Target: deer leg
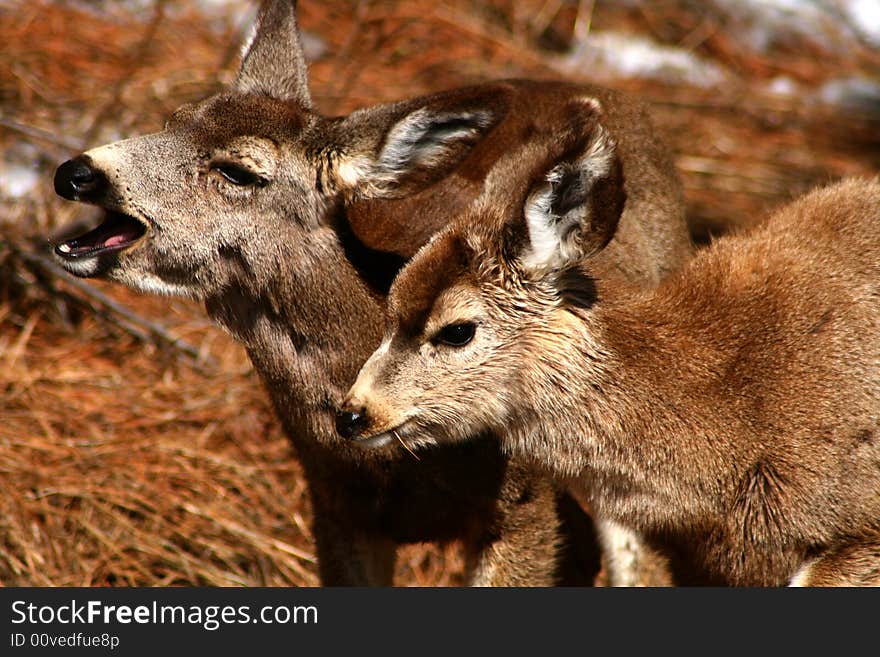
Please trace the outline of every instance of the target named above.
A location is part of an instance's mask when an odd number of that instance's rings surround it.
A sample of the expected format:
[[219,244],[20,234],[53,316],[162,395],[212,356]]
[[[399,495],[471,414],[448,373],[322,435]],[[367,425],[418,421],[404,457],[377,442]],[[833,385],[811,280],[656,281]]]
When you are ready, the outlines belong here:
[[320,582],[324,586],[392,586],[397,546],[389,539],[375,536],[352,528],[352,522],[336,509],[327,508],[313,495],[314,518],[313,525]]
[[[602,574],[596,583],[604,586],[625,587],[656,587],[673,585],[672,571],[668,559],[655,549],[651,547],[635,532],[610,520],[594,515],[594,529],[601,550]],[[574,486],[567,489],[572,501],[583,509],[590,509],[583,491]]]
[[596,517],[596,527],[602,549],[607,585],[618,587],[644,587],[671,586],[673,582],[668,562],[662,555],[648,546],[637,533],[612,521]]
[[[560,515],[557,490],[548,481],[522,468],[510,465],[496,502],[494,520],[464,543],[468,584],[472,586],[552,586],[562,584],[590,585],[598,567],[590,568],[589,560],[575,569],[561,567],[570,549],[576,545],[595,543],[590,523],[576,523],[564,522]],[[570,532],[583,532],[585,535],[569,535]],[[574,572],[587,574],[576,578]]]
[[802,566],[790,582],[790,586],[799,587],[833,587],[880,586],[880,535],[857,540],[826,551]]

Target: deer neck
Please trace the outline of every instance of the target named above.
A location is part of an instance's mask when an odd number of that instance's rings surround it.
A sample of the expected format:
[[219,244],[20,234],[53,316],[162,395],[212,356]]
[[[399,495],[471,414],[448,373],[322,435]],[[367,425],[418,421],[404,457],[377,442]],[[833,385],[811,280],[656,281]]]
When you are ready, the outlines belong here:
[[634,293],[582,315],[560,310],[565,326],[553,331],[562,337],[561,347],[543,361],[540,388],[529,393],[546,403],[532,408],[533,416],[522,438],[532,442],[527,451],[589,497],[597,510],[629,526],[648,532],[675,523],[683,527],[706,523],[723,505],[737,446],[724,441],[719,422],[734,426],[743,420],[718,408],[707,395],[716,389],[732,353],[709,346],[712,342],[693,332],[693,324],[684,316],[669,317],[656,310],[658,304],[646,293]]
[[299,444],[301,438],[335,440],[332,420],[335,409],[357,374],[357,368],[380,342],[382,330],[382,295],[372,290],[349,260],[336,232],[327,226],[279,241],[282,246],[268,269],[272,274],[257,283],[242,276],[241,284],[231,285],[205,302],[209,315],[243,344],[269,393],[289,435]]

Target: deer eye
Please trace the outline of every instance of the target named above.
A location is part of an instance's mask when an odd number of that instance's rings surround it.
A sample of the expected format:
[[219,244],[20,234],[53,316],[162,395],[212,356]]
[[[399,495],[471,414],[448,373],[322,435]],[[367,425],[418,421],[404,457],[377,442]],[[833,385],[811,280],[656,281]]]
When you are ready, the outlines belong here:
[[463,323],[449,324],[443,327],[435,336],[432,340],[435,344],[441,343],[451,346],[460,347],[466,345],[473,339],[476,328],[476,324],[472,322],[461,322]]
[[229,182],[238,186],[264,186],[267,182],[258,175],[243,167],[235,164],[222,162],[212,164],[211,169],[216,171]]

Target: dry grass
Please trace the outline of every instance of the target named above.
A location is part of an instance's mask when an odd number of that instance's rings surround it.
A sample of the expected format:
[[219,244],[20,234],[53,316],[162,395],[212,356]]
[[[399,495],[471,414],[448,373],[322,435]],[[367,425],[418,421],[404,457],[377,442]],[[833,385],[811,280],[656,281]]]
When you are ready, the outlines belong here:
[[[137,337],[98,305],[62,280],[27,266],[19,255],[83,213],[82,209],[55,199],[51,191],[52,168],[82,146],[160,127],[165,116],[180,103],[202,97],[230,78],[236,62],[238,26],[227,20],[210,27],[187,3],[156,3],[140,16],[118,8],[102,13],[67,3],[19,2],[0,8],[0,138],[6,158],[24,151],[41,173],[40,187],[25,197],[2,199],[0,217],[0,582],[9,585],[316,585],[309,503],[300,470],[243,350],[209,324],[201,308],[184,301],[149,298],[98,282],[94,287],[197,348],[197,359]],[[686,45],[732,72],[730,84],[718,92],[635,81],[611,83],[653,100],[658,123],[676,152],[685,184],[690,222],[698,237],[748,224],[774,206],[817,184],[851,174],[875,174],[880,166],[880,126],[877,115],[838,112],[795,97],[770,96],[763,90],[768,79],[785,74],[810,90],[835,75],[880,71],[880,56],[869,48],[827,53],[808,43],[787,43],[767,54],[749,53],[727,34],[724,22],[701,14],[682,1],[629,9],[597,2],[591,15],[591,28],[631,31]],[[572,31],[579,3],[429,1],[385,2],[300,2],[302,27],[325,40],[328,54],[311,66],[313,96],[322,111],[341,114],[357,106],[500,76],[560,76],[551,53],[536,44],[565,42]],[[401,584],[444,585],[461,583],[462,562],[455,547],[412,546],[403,551],[397,575]]]

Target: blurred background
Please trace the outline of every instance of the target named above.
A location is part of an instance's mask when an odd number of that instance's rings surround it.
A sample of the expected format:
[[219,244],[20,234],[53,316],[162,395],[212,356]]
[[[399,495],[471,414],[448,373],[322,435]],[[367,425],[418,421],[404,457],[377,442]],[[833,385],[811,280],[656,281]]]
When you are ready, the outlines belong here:
[[[70,280],[47,257],[51,236],[63,226],[91,220],[89,209],[56,199],[51,186],[55,166],[85,148],[158,128],[179,104],[206,96],[234,78],[241,42],[257,8],[247,0],[0,1],[0,516],[0,583],[7,585],[316,585],[308,496],[296,461],[243,350],[208,322],[202,308],[185,301],[147,297],[101,282]],[[813,187],[850,175],[876,175],[880,169],[880,0],[709,0],[705,1],[469,0],[301,0],[299,12],[310,69],[313,98],[321,112],[340,115],[358,107],[494,78],[531,77],[594,81],[631,92],[649,102],[662,134],[674,151],[685,189],[690,226],[698,242],[752,224],[777,206]],[[402,585],[460,585],[463,562],[455,545],[408,547],[401,556],[396,579]]]

